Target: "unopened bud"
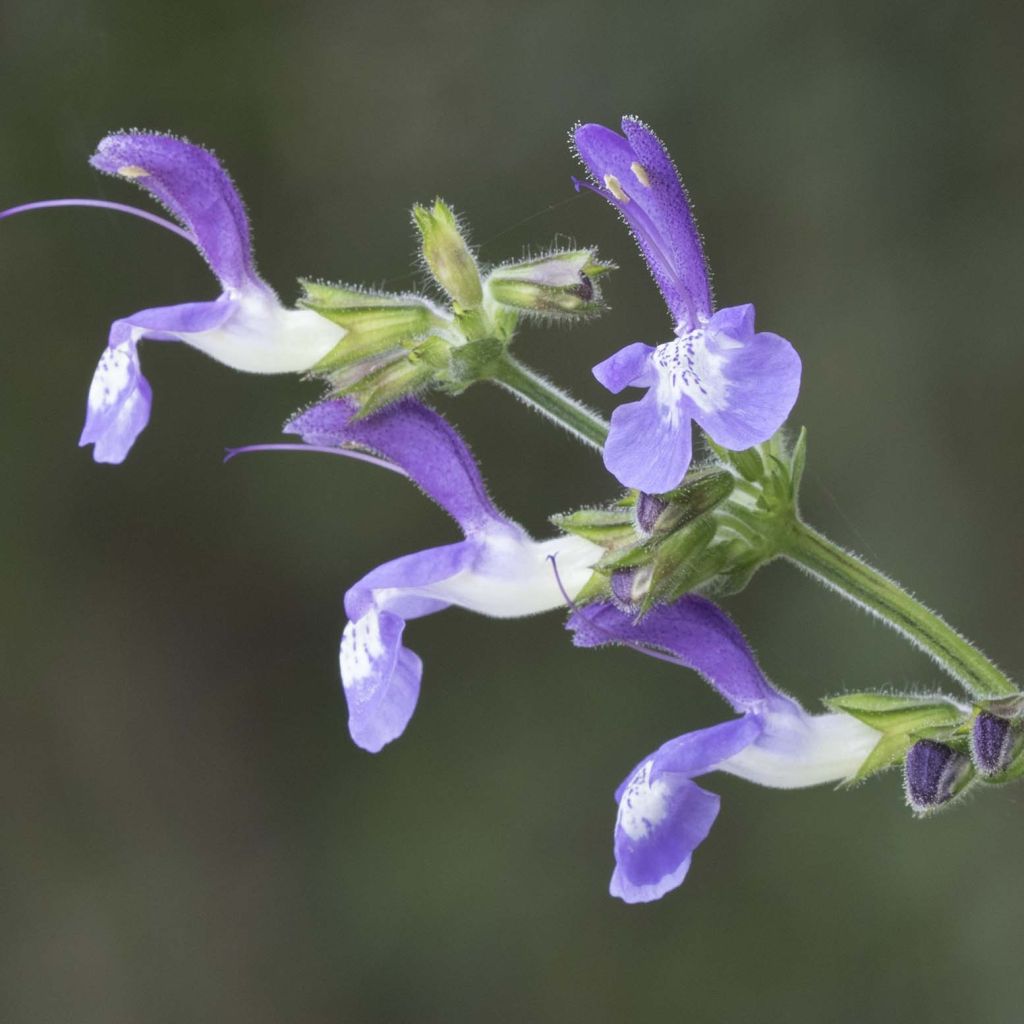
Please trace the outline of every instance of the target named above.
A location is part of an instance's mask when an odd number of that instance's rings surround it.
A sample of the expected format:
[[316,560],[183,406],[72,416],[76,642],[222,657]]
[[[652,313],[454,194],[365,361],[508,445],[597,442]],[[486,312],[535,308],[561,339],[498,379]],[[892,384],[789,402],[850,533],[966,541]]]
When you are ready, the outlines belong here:
[[450,207],[438,198],[431,209],[420,205],[413,206],[413,218],[422,238],[422,253],[431,272],[437,281],[463,310],[477,309],[483,302],[483,290],[477,264],[461,231],[457,218]]
[[645,538],[651,536],[657,527],[659,518],[668,507],[668,502],[656,495],[640,492],[637,497],[636,503],[634,507],[635,523],[638,532]]
[[963,754],[944,744],[930,740],[917,740],[907,753],[905,761],[905,790],[908,803],[915,812],[921,814],[934,810],[951,800],[969,784],[975,772],[970,759]]
[[971,734],[971,747],[974,763],[979,773],[986,777],[999,775],[1007,771],[1017,758],[1024,746],[1024,734],[1014,722],[982,710],[975,718]]
[[653,529],[657,532],[675,530],[713,510],[731,495],[735,486],[734,476],[726,471],[719,470],[698,473],[673,491],[659,497],[667,503],[667,507],[656,519]]
[[586,316],[598,314],[604,308],[595,279],[615,266],[611,264],[598,262],[592,249],[552,253],[536,259],[499,266],[487,277],[486,287],[491,298],[498,304],[547,316]]

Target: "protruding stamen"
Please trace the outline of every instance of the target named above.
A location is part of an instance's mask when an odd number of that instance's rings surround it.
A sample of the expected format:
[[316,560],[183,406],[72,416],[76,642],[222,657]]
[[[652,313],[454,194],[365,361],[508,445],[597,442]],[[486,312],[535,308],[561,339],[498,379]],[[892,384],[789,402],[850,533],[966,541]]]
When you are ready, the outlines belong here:
[[111,210],[132,215],[156,224],[178,235],[195,245],[196,241],[191,233],[170,221],[144,210],[123,204],[99,200],[70,198],[35,202],[16,206],[0,212],[0,220],[25,212],[42,209],[65,207],[89,207]]
[[117,174],[125,178],[134,179],[149,176],[150,172],[146,169],[137,165],[126,165],[117,169]]
[[639,162],[635,161],[630,164],[631,171],[639,183],[646,188],[650,188],[650,180],[646,169]]
[[621,183],[615,175],[609,173],[604,175],[604,181],[605,185],[615,198],[624,203],[628,203],[630,198],[621,186]]
[[283,451],[316,452],[343,456],[375,465],[392,471],[404,477],[409,477],[406,471],[394,463],[362,451],[351,448],[312,445],[295,443],[276,443],[272,444],[253,445],[227,449],[224,462],[229,461],[237,455],[254,452]]

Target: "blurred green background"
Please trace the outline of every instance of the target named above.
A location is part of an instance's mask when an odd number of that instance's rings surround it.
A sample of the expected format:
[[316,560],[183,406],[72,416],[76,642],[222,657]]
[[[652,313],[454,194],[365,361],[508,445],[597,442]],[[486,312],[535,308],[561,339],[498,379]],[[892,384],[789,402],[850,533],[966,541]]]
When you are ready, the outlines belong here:
[[[143,347],[156,398],[152,424],[122,468],[96,466],[76,445],[89,380],[112,319],[146,306],[212,297],[217,289],[200,259],[176,238],[126,217],[86,210],[36,214],[1,224],[0,501],[4,920],[0,1020],[35,1022],[711,1021],[1020,1020],[1024,788],[991,791],[932,821],[912,821],[894,774],[851,792],[775,792],[714,776],[724,809],[682,889],[654,906],[629,908],[607,896],[614,788],[637,759],[674,734],[722,719],[726,708],[691,674],[624,652],[574,652],[557,616],[498,623],[454,611],[415,623],[406,636],[427,664],[420,707],[405,737],[376,758],[350,744],[335,662],[344,588],[382,560],[457,537],[452,524],[400,479],[365,466],[310,456],[256,456],[221,465],[223,446],[276,439],[281,421],[318,391],[297,381],[239,376],[175,345]],[[696,202],[722,304],[755,301],[761,326],[790,337],[804,356],[805,388],[794,416],[812,439],[804,505],[813,522],[908,585],[1021,677],[1023,355],[1021,6],[994,2],[412,3],[4,2],[0,32],[0,205],[73,194],[144,203],[128,186],[95,175],[85,162],[102,134],[130,125],[172,130],[217,148],[250,205],[262,273],[291,301],[299,274],[404,288],[416,285],[408,206],[441,193],[466,214],[485,260],[499,261],[556,238],[594,243],[623,266],[605,287],[614,311],[584,329],[524,332],[517,351],[598,407],[612,408],[588,368],[628,340],[665,338],[666,313],[624,230],[594,196],[573,197],[565,135],[572,122],[639,113],[667,140]],[[807,702],[850,687],[949,686],[925,658],[785,565],[772,565],[729,605],[774,680]],[[474,444],[499,504],[539,534],[548,514],[613,493],[597,459],[499,393],[481,388],[443,406]]]

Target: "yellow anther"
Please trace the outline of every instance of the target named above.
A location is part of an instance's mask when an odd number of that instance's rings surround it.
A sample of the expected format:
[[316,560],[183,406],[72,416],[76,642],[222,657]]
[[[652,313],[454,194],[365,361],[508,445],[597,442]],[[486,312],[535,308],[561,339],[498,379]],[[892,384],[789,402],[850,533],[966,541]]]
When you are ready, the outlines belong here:
[[613,196],[623,203],[627,203],[630,201],[629,197],[623,189],[619,180],[614,174],[605,174],[603,179],[606,186]]
[[119,175],[131,179],[148,176],[150,172],[141,166],[135,165],[126,165],[119,168],[117,172]]
[[646,169],[638,162],[634,161],[630,166],[631,171],[641,185],[646,188],[650,188],[650,181]]

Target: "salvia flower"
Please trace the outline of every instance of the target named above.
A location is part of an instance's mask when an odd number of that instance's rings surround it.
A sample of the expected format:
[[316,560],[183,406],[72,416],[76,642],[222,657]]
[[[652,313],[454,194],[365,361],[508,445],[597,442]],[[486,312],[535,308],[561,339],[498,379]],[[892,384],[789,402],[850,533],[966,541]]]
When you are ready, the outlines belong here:
[[[145,216],[183,234],[198,248],[219,281],[223,292],[217,299],[142,310],[112,323],[107,347],[100,359],[90,387],[81,445],[93,444],[95,461],[120,464],[149,420],[153,391],[141,371],[137,347],[141,339],[182,342],[235,369],[266,374],[308,371],[339,343],[345,330],[309,310],[288,310],[255,271],[246,211],[230,178],[213,154],[200,147],[166,135],[132,132],[111,135],[102,140],[90,163],[99,170],[139,184],[161,202],[184,228],[184,232],[152,215]],[[20,207],[18,211],[55,205],[90,205],[126,208],[97,201],[61,200]]]
[[670,740],[638,764],[615,793],[619,806],[614,833],[615,867],[609,891],[629,903],[654,901],[679,885],[686,876],[694,849],[705,839],[719,811],[720,798],[697,785],[693,779],[713,771],[723,771],[765,786],[789,789],[845,779],[856,772],[882,734],[852,717],[838,713],[810,715],[794,700],[776,689],[765,677],[740,631],[718,607],[701,597],[689,595],[670,605],[659,605],[640,621],[607,602],[594,604],[575,611],[569,621],[576,645],[588,647],[617,642],[651,652],[698,671],[741,716],[735,719]]
[[341,641],[340,666],[353,741],[374,753],[403,733],[418,700],[422,670],[421,659],[401,643],[406,621],[455,605],[496,618],[520,617],[562,606],[565,600],[549,558],[555,557],[562,585],[571,597],[580,591],[603,549],[577,536],[535,542],[521,527],[500,513],[489,498],[474,458],[460,436],[439,414],[410,398],[371,416],[354,420],[355,404],[349,400],[328,400],[302,413],[285,428],[312,446],[331,448],[354,445],[398,467],[461,526],[465,540],[401,557],[375,569],[348,590],[344,599],[348,619]]
[[692,458],[692,419],[716,442],[727,449],[741,450],[769,439],[786,419],[798,395],[801,361],[789,342],[776,334],[754,331],[754,307],[748,304],[715,311],[704,252],[686,192],[668,152],[652,131],[638,120],[627,116],[622,121],[623,136],[597,123],[579,126],[574,133],[576,151],[593,178],[593,189],[614,206],[629,227],[666,302],[673,322],[674,337],[654,347],[637,341],[594,367],[594,375],[613,394],[631,386],[649,389],[642,400],[616,408],[603,456],[607,467],[623,485],[659,494],[679,485]]

